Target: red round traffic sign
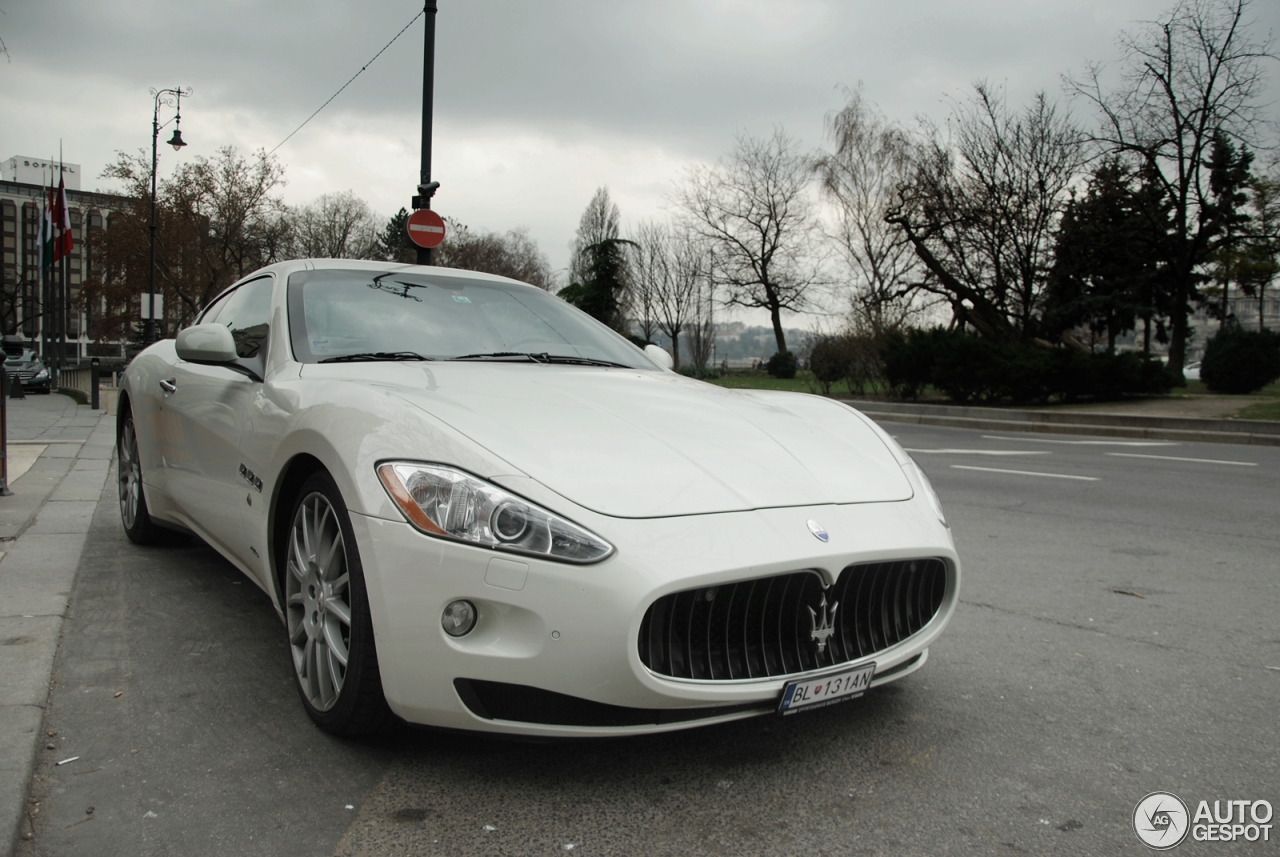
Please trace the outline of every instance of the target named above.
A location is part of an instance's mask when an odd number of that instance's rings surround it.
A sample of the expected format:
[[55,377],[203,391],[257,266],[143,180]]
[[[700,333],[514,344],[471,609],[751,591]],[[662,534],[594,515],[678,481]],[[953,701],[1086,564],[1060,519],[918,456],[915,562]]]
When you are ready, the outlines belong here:
[[421,247],[431,249],[441,244],[445,237],[445,224],[443,219],[435,212],[429,209],[420,209],[413,212],[408,218],[406,224],[407,233],[412,242]]

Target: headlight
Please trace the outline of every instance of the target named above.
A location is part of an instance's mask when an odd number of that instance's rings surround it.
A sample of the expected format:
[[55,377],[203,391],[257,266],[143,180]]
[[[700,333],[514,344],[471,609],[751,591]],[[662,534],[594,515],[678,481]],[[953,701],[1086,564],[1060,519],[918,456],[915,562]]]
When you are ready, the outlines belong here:
[[43,368],[33,376],[33,380],[43,380],[48,377],[48,368]]
[[479,478],[447,466],[406,462],[388,462],[378,466],[379,477],[391,497],[412,524],[424,533],[493,549],[582,564],[596,562],[610,556],[614,550],[612,545],[581,527]]
[[938,519],[944,526],[949,528],[943,512],[940,500],[923,470],[913,460],[909,460],[902,465],[904,470],[909,470],[915,474],[922,487],[924,494]]

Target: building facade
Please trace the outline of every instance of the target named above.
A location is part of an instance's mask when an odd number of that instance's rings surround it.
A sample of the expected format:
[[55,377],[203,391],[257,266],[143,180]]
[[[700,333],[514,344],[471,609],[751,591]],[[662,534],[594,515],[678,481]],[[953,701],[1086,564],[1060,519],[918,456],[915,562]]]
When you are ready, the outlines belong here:
[[[112,213],[125,207],[130,200],[121,196],[79,190],[79,165],[63,164],[70,172],[64,172],[74,249],[66,259],[58,263],[46,282],[41,282],[39,231],[51,165],[46,161],[18,156],[0,163],[0,244],[0,328],[4,334],[17,334],[49,360],[72,363],[89,356],[117,356],[122,353],[118,346],[108,346],[106,355],[91,347],[87,321],[79,303],[80,286],[92,275],[94,240],[108,227]],[[35,178],[36,182],[20,180]]]

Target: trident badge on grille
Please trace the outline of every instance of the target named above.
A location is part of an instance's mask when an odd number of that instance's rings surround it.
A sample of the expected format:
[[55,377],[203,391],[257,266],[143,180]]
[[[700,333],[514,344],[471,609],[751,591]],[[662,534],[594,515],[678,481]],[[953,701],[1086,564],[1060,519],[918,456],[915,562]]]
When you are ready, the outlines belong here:
[[811,640],[817,641],[817,650],[819,654],[824,652],[828,639],[834,632],[834,619],[838,606],[838,602],[832,604],[828,610],[826,597],[824,593],[819,608],[821,612],[821,622],[817,613],[812,606],[807,608],[811,616]]

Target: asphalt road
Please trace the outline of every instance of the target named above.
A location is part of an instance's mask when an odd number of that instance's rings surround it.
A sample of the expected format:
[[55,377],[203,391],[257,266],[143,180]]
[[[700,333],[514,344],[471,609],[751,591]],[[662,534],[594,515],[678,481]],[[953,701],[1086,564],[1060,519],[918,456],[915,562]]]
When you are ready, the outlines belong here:
[[[965,569],[961,606],[923,671],[855,701],[793,717],[765,718],[641,739],[532,744],[405,728],[367,743],[335,740],[311,727],[293,690],[283,631],[265,595],[199,542],[145,551],[126,542],[109,492],[100,504],[72,601],[46,723],[52,737],[32,790],[36,840],[20,845],[21,855],[745,854],[1147,853],[1131,829],[1132,808],[1149,791],[1170,790],[1194,807],[1199,800],[1280,800],[1280,449],[1007,435],[888,424],[933,479],[953,527]],[[1177,853],[1280,854],[1280,818],[1269,843],[1183,843]]]

